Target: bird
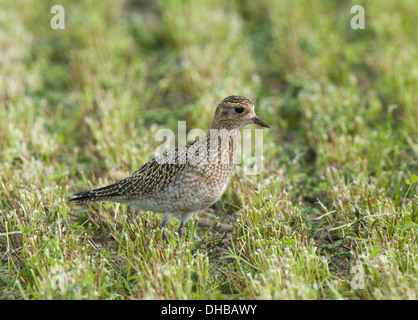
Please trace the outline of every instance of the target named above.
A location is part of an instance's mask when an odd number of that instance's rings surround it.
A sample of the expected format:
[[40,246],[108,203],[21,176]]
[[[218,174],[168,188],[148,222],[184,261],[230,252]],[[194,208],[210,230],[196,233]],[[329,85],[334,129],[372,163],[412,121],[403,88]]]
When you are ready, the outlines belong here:
[[[69,201],[81,204],[98,201],[110,201],[124,204],[138,210],[146,210],[164,214],[160,222],[159,229],[163,229],[172,217],[176,217],[180,219],[178,230],[179,239],[182,239],[183,230],[188,220],[194,213],[207,208],[219,200],[229,185],[233,173],[234,161],[237,151],[239,132],[242,127],[249,124],[256,124],[270,129],[270,125],[256,115],[254,111],[254,104],[250,99],[240,96],[233,95],[225,98],[217,105],[210,129],[205,136],[188,144],[161,154],[147,162],[130,176],[126,178],[109,185],[91,190],[75,193]],[[162,238],[168,243],[168,239],[162,230]]]

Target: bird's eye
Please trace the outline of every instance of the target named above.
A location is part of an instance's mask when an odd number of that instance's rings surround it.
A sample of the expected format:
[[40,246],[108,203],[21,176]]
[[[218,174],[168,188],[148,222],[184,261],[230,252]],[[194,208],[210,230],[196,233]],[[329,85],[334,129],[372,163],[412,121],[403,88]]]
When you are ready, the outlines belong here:
[[236,113],[243,113],[244,109],[243,107],[236,107],[235,110]]

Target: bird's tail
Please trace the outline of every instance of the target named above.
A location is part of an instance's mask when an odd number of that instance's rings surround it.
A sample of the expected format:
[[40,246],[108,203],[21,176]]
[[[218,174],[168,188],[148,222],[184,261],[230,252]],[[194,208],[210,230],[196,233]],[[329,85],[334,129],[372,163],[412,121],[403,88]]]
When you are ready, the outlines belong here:
[[74,194],[74,198],[69,199],[69,201],[72,201],[79,204],[96,201],[108,200],[114,197],[119,196],[121,195],[119,189],[119,187],[117,183],[110,185],[92,190],[80,192]]

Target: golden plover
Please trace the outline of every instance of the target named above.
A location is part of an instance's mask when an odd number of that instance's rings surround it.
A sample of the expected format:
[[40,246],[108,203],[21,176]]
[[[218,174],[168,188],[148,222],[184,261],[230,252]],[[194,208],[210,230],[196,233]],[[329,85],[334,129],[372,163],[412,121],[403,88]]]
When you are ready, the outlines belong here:
[[[253,103],[249,99],[239,96],[228,96],[217,106],[211,128],[205,137],[181,147],[161,154],[145,164],[131,176],[107,186],[74,194],[75,198],[69,200],[78,203],[84,203],[94,201],[112,201],[128,205],[137,210],[146,210],[164,213],[159,228],[164,228],[169,219],[174,216],[180,218],[178,232],[180,239],[184,226],[193,213],[208,207],[220,199],[228,186],[233,172],[233,166],[236,153],[239,131],[243,126],[253,123],[269,128],[268,124],[255,115]],[[168,240],[163,231],[164,241]]]

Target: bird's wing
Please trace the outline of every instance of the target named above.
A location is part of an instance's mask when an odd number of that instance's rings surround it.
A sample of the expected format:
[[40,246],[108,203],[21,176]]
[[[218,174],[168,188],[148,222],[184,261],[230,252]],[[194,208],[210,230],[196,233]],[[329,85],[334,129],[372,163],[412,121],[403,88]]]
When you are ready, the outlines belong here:
[[181,148],[160,155],[146,163],[131,176],[110,185],[95,189],[74,194],[75,197],[69,200],[79,203],[95,201],[108,200],[118,197],[126,197],[133,196],[137,194],[148,194],[158,190],[163,190],[167,187],[174,181],[178,174],[186,168],[187,157],[183,158],[185,151]]

